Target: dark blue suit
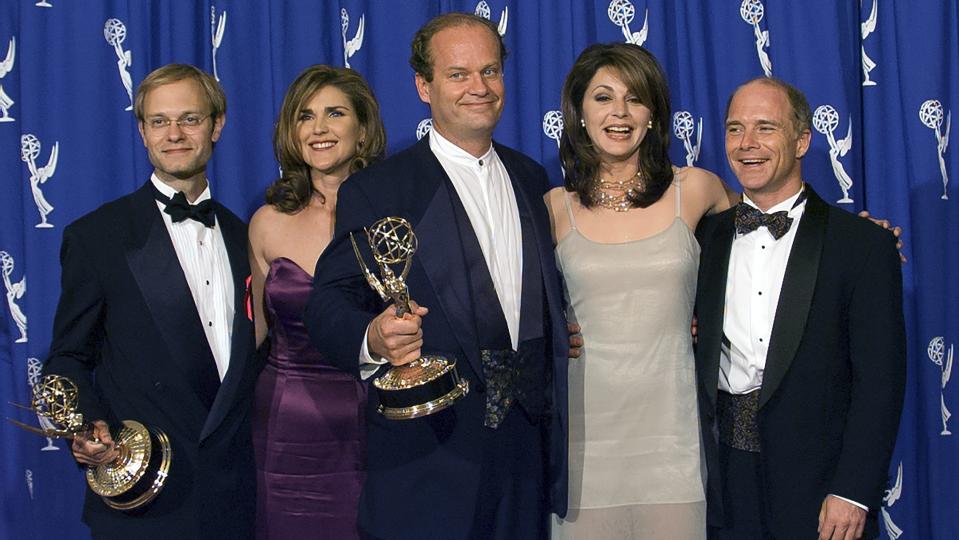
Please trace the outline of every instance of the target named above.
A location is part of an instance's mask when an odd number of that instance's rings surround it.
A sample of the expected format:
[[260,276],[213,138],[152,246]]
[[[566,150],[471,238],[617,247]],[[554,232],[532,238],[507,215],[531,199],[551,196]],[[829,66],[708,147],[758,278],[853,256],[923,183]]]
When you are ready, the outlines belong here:
[[96,538],[252,538],[255,483],[249,415],[252,387],[258,370],[253,357],[253,331],[244,306],[245,280],[249,274],[246,225],[224,207],[215,203],[215,211],[227,249],[233,277],[235,311],[229,368],[222,384],[190,290],[148,183],[136,192],[105,205],[65,228],[61,252],[62,290],[55,321],[50,355],[43,374],[57,373],[73,379],[79,387],[80,410],[88,420],[104,419],[113,426],[128,418],[165,431],[173,447],[170,475],[161,493],[146,509],[131,515],[107,507],[100,498],[88,490],[83,516]]
[[[829,493],[869,506],[863,537],[878,536],[878,515],[903,403],[906,359],[900,264],[893,235],[866,220],[826,204],[807,184],[808,198],[788,260],[771,335],[760,392],[758,421],[761,449],[758,455],[760,479],[754,483],[746,474],[723,475],[724,450],[717,439],[717,393],[730,251],[735,234],[734,209],[702,219],[696,233],[702,247],[696,306],[699,334],[696,355],[703,440],[709,473],[707,503],[710,527],[740,528],[729,520],[731,505],[747,506],[758,511],[763,508],[766,532],[776,538],[816,538],[820,505]],[[755,484],[758,502],[744,502],[748,490],[735,488],[746,480]]]
[[[388,215],[409,220],[420,242],[407,281],[412,298],[431,311],[423,318],[424,354],[440,354],[456,359],[460,375],[469,381],[470,393],[449,409],[427,417],[404,421],[388,420],[375,412],[379,400],[370,392],[368,419],[368,475],[360,507],[360,527],[377,538],[536,538],[548,533],[548,510],[565,515],[567,501],[566,484],[567,368],[568,340],[547,215],[542,197],[548,187],[543,168],[518,152],[493,144],[509,174],[523,225],[523,297],[520,326],[521,342],[525,333],[546,337],[543,351],[528,370],[546,401],[543,411],[514,404],[498,429],[484,428],[485,384],[480,354],[487,325],[488,298],[476,298],[476,248],[471,227],[463,227],[462,207],[450,181],[425,139],[394,157],[355,174],[339,189],[335,238],[317,264],[314,287],[304,318],[315,345],[341,369],[358,375],[359,350],[369,322],[386,307],[362,276],[349,240],[349,232],[357,233],[358,244],[365,245],[363,228]],[[378,272],[367,247],[362,247],[369,269]]]

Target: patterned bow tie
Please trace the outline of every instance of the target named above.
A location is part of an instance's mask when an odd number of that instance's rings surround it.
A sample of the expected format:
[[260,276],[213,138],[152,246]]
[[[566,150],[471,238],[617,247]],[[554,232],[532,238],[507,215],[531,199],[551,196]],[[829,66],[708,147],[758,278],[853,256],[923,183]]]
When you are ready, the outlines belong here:
[[164,212],[170,215],[172,222],[176,223],[184,221],[186,219],[192,219],[208,227],[213,227],[215,223],[215,217],[211,198],[194,205],[191,205],[186,199],[185,195],[182,191],[175,194],[172,199],[155,190],[154,194],[156,199],[165,204]]
[[793,219],[787,215],[787,211],[780,211],[769,214],[764,213],[758,209],[741,201],[736,207],[735,224],[737,233],[742,234],[747,234],[755,230],[761,226],[765,226],[773,237],[777,240],[781,238],[789,229]]

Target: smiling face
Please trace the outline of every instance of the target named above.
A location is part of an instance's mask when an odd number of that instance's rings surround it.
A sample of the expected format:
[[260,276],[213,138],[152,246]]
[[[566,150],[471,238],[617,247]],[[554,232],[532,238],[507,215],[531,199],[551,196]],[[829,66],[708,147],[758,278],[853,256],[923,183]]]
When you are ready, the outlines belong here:
[[430,105],[434,129],[455,144],[475,155],[480,155],[489,148],[493,131],[500,117],[503,107],[504,86],[498,41],[487,28],[477,25],[459,25],[441,30],[432,37],[430,47],[433,64],[433,81],[428,81],[418,73],[415,78],[417,90],[421,100]]
[[357,154],[358,146],[365,136],[365,129],[361,126],[351,102],[344,92],[335,86],[329,85],[322,88],[310,97],[298,113],[297,126],[297,134],[303,159],[310,168],[312,177],[322,176],[333,177],[341,181],[349,175],[350,163]]
[[[218,141],[224,122],[224,116],[213,119],[209,116],[211,107],[205,98],[198,83],[190,78],[155,87],[144,96],[143,107],[144,121],[139,123],[139,129],[150,160],[158,177],[167,184],[176,185],[186,182],[205,182],[205,168],[212,154],[214,142]],[[204,117],[200,125],[193,129],[180,127],[175,121],[189,114],[196,114]],[[151,127],[151,121],[159,119],[173,120],[165,127]]]
[[808,150],[811,134],[807,128],[798,134],[792,119],[792,109],[785,92],[779,88],[759,81],[747,84],[739,89],[730,102],[726,120],[726,154],[730,165],[747,195],[762,208],[771,206],[798,192],[802,184],[800,160]]
[[639,147],[646,135],[648,123],[652,117],[652,111],[637,98],[623,82],[616,71],[606,67],[599,68],[588,84],[582,103],[582,117],[586,125],[585,128],[601,161],[601,167],[606,168],[612,164],[632,161],[638,165],[638,157]]

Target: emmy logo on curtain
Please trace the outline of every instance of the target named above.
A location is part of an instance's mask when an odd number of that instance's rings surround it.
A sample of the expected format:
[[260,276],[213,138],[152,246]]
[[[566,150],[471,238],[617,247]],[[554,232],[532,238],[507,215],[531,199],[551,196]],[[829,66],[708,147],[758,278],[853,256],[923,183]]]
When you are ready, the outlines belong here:
[[832,169],[844,196],[836,203],[854,203],[848,194],[853,184],[852,180],[845,170],[843,164],[838,159],[845,156],[852,147],[851,118],[849,122],[846,137],[837,141],[834,136],[834,131],[838,128],[840,120],[839,115],[835,108],[828,104],[817,107],[813,115],[813,127],[820,133],[826,136],[830,148],[829,153]]
[[[870,73],[876,66],[876,62],[867,55],[865,48],[865,39],[876,30],[878,12],[877,8],[879,0],[872,0],[872,8],[869,16],[866,21],[861,22],[861,60],[863,72],[863,79],[862,86],[874,86],[878,83],[870,79]],[[860,10],[862,7],[862,0],[860,0]]]
[[420,121],[417,126],[415,135],[418,141],[432,131],[432,122],[431,118],[427,118]]
[[558,149],[559,148],[564,126],[563,114],[558,110],[550,110],[545,113],[542,124],[543,131],[546,137],[555,141]]
[[[5,58],[0,64],[0,81],[12,70],[15,62],[16,50],[16,42],[15,37],[11,37],[9,41]],[[15,102],[4,91],[2,83],[0,83],[0,122],[12,122],[16,120],[9,115],[9,110]]]
[[[485,0],[481,0],[476,6],[474,10],[474,14],[485,19],[490,20],[492,15],[490,6]],[[505,7],[501,13],[498,25],[498,32],[502,38],[507,33],[508,18],[508,7]]]
[[34,200],[40,215],[40,223],[36,224],[35,228],[51,228],[55,226],[47,221],[47,216],[52,212],[53,207],[46,199],[40,186],[46,183],[55,173],[58,159],[59,143],[55,141],[46,165],[38,168],[35,161],[41,152],[41,143],[35,135],[27,133],[21,136],[21,160],[27,164],[30,174],[29,180]]
[[[687,166],[693,166],[699,157],[701,148],[702,124],[702,117],[700,117],[697,124],[690,112],[683,110],[675,113],[673,117],[673,127],[674,135],[683,142],[686,153],[686,160]],[[692,142],[692,137],[694,129],[696,132],[696,141],[694,145]]]
[[34,497],[34,489],[33,474],[31,469],[25,469],[25,474],[24,474],[29,496],[32,501]]
[[128,50],[123,50],[122,44],[126,37],[127,33],[126,27],[121,20],[114,18],[110,18],[105,22],[104,29],[104,36],[108,44],[112,45],[117,56],[117,65],[120,77],[129,99],[129,105],[124,109],[128,111],[132,110],[133,96],[132,92],[133,88],[132,79],[128,69],[132,66],[132,52]]
[[753,26],[756,43],[757,54],[765,76],[772,77],[772,63],[766,50],[770,45],[770,38],[768,30],[762,30],[759,24],[764,17],[764,4],[759,0],[743,0],[740,9],[740,15],[745,22]]
[[220,82],[217,66],[217,53],[222,43],[225,32],[227,17],[227,13],[225,10],[221,11],[220,16],[216,17],[216,7],[211,5],[211,34],[212,56],[212,62],[214,78]]
[[612,23],[620,28],[625,38],[626,43],[643,46],[648,36],[649,26],[648,7],[644,9],[644,20],[642,28],[636,32],[631,32],[630,25],[634,19],[636,10],[633,4],[628,0],[612,0],[609,5],[607,11],[608,18]]
[[12,317],[19,331],[20,336],[14,343],[24,343],[28,342],[27,331],[27,317],[17,303],[18,300],[21,300],[26,292],[26,278],[25,273],[18,282],[13,283],[11,277],[15,267],[15,262],[12,256],[5,251],[0,251],[0,270],[5,288],[8,307]]
[[881,508],[881,513],[886,530],[891,540],[896,540],[902,535],[903,531],[893,520],[888,510],[892,507],[901,496],[903,473],[902,463],[900,462],[898,466],[896,481],[892,487],[884,492],[883,500],[883,505]]
[[[564,119],[561,111],[557,110],[549,110],[544,114],[542,125],[543,131],[546,137],[555,141],[558,149],[560,147],[564,126]],[[561,173],[565,179],[565,169],[561,166]]]
[[45,0],[41,0],[34,4],[37,8],[38,7],[50,8],[54,6]]
[[948,200],[947,186],[949,181],[944,156],[945,152],[947,151],[951,126],[951,109],[946,115],[946,126],[944,132],[940,131],[944,114],[944,109],[942,105],[938,100],[931,99],[925,101],[921,106],[919,112],[919,118],[924,125],[934,131],[937,142],[937,148],[939,164],[943,187],[943,193],[940,198],[944,200]]
[[365,21],[365,14],[361,14],[356,32],[351,40],[346,38],[350,23],[350,16],[345,8],[341,8],[340,12],[341,24],[341,31],[343,46],[344,66],[350,68],[349,58],[353,56],[362,46],[364,37]]
[[[33,390],[40,381],[42,373],[42,363],[36,358],[32,357],[27,359],[27,381],[32,394]],[[42,429],[49,432],[56,429],[48,417],[37,414],[38,421]],[[46,437],[47,442],[46,446],[42,447],[40,451],[57,451],[61,449],[54,444],[54,437]]]
[[950,345],[947,353],[945,349],[945,341],[943,336],[937,336],[930,341],[927,348],[927,354],[930,360],[939,367],[941,372],[940,385],[940,408],[942,424],[941,436],[949,436],[951,433],[948,428],[948,421],[951,415],[945,404],[944,391],[949,381],[953,364],[954,352],[954,343]]

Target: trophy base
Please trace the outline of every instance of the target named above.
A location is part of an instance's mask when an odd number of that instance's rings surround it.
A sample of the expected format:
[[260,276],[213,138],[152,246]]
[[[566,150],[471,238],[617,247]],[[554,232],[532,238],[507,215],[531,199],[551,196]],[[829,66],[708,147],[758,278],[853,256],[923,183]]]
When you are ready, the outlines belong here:
[[406,365],[392,368],[384,375],[374,380],[373,385],[377,390],[380,403],[378,410],[384,417],[394,420],[406,420],[426,416],[443,410],[468,393],[469,389],[468,382],[459,377],[454,363],[440,356],[426,356]]
[[115,443],[120,454],[118,458],[111,463],[88,468],[86,473],[88,486],[111,508],[124,511],[139,508],[151,502],[161,490],[169,473],[172,455],[171,445],[166,434],[158,429],[150,430],[138,422],[126,419],[115,438]]

